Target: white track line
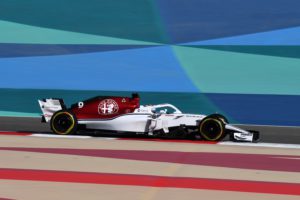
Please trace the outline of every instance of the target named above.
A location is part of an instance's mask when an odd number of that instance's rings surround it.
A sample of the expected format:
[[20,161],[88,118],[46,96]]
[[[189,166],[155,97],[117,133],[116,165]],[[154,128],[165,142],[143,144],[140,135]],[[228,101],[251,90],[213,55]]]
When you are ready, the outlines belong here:
[[33,134],[29,136],[37,137],[41,137],[54,138],[72,138],[85,139],[92,138],[91,136],[87,136],[73,135],[58,135],[50,134],[36,133],[38,134]]
[[219,142],[218,145],[222,145],[237,146],[242,146],[259,147],[263,147],[280,148],[287,148],[300,149],[300,145],[296,144],[288,144],[272,143],[246,143],[242,142],[242,143],[227,141],[223,141],[225,142]]
[[102,137],[96,137],[80,135],[59,135],[49,134],[39,133],[35,133],[28,136],[38,137],[55,138],[67,138],[84,139],[88,139],[92,138],[97,139],[112,140],[117,139],[119,138]]

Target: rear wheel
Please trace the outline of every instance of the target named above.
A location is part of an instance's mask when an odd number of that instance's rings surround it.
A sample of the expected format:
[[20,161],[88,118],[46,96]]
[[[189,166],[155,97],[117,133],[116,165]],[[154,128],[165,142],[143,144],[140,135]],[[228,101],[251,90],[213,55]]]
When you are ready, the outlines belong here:
[[77,120],[75,116],[69,111],[65,110],[60,110],[62,111],[58,111],[52,116],[50,124],[51,128],[51,129],[54,133],[62,135],[73,134],[76,132],[77,128]]
[[207,116],[209,117],[205,117],[201,122],[199,126],[199,133],[201,137],[202,138],[209,141],[217,141],[221,140],[226,136],[225,125],[225,124],[222,119],[219,118],[214,116]]

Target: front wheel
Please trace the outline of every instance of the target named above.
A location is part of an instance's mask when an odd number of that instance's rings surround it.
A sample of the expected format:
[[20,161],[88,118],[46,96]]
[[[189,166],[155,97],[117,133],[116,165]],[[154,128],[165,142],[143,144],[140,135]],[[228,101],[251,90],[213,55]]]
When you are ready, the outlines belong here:
[[51,119],[50,124],[51,129],[54,133],[62,135],[74,134],[76,132],[77,128],[77,120],[75,116],[69,111],[65,110],[62,110],[55,112]]
[[201,137],[202,138],[208,141],[217,141],[221,140],[226,136],[225,125],[223,121],[219,118],[212,116],[207,116],[200,122],[199,129],[199,133]]

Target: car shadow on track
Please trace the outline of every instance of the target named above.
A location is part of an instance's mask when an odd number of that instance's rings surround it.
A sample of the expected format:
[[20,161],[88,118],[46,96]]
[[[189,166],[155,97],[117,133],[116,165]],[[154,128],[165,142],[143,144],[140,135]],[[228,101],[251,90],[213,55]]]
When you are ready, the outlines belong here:
[[[186,137],[178,136],[174,135],[170,136],[151,136],[143,134],[127,133],[110,132],[90,131],[81,131],[75,134],[70,135],[59,135],[54,133],[50,131],[41,132],[33,131],[19,130],[19,131],[8,133],[8,135],[22,135],[26,136],[31,135],[42,137],[43,137],[43,135],[46,137],[52,137],[58,138],[61,136],[61,138],[68,138],[68,136],[71,138],[76,138],[78,135],[78,138],[82,138],[82,136],[86,136],[97,139],[107,139],[132,140],[148,141],[167,142],[173,142],[194,143],[217,143],[215,142],[211,142],[202,140],[199,138],[195,138],[194,136]],[[224,141],[229,140],[229,136],[222,140]]]

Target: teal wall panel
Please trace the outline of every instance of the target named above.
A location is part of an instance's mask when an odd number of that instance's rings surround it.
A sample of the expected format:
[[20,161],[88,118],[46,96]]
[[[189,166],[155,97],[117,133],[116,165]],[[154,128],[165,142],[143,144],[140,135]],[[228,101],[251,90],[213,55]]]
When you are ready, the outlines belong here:
[[62,0],[29,0],[25,1],[13,0],[1,0],[0,5],[0,65],[1,69],[0,88],[1,99],[0,106],[0,115],[37,115],[39,111],[36,102],[38,98],[50,96],[65,97],[69,103],[95,95],[108,94],[129,94],[133,92],[141,92],[144,103],[172,102],[187,112],[204,113],[208,114],[216,112],[225,114],[235,123],[290,125],[300,125],[300,108],[298,104],[300,96],[300,10],[300,2],[296,0],[248,0],[244,1],[228,0],[124,0],[120,1],[102,0]]

